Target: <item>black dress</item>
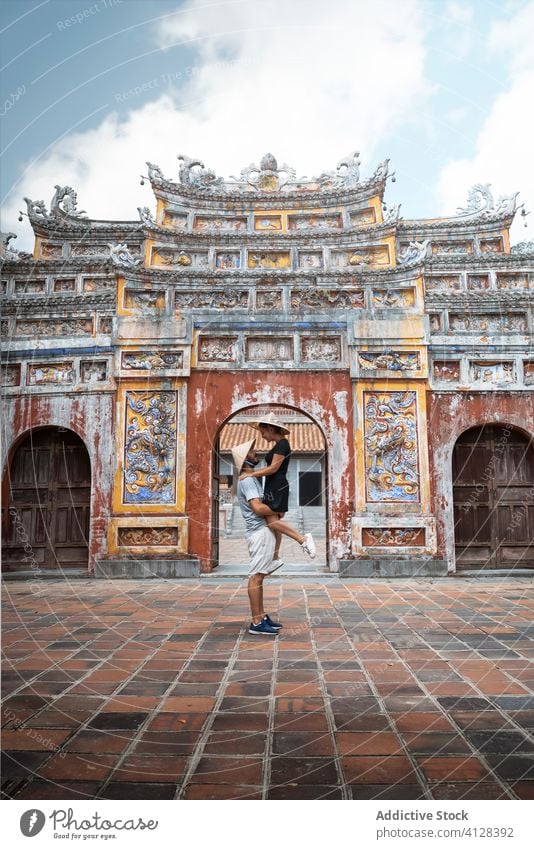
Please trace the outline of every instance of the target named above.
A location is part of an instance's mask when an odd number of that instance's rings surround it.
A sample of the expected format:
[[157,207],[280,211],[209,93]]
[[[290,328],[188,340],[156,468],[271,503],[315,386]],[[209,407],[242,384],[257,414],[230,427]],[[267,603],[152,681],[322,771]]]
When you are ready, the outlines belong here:
[[267,465],[270,465],[275,454],[283,455],[284,459],[276,473],[265,477],[264,492],[263,502],[275,512],[286,513],[288,509],[289,485],[286,475],[289,464],[291,450],[290,445],[287,439],[283,436],[267,454],[265,458]]

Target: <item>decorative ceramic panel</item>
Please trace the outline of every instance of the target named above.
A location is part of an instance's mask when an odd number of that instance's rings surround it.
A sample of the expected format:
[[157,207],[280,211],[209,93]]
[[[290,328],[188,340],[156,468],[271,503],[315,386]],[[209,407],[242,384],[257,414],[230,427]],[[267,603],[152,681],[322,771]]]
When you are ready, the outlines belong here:
[[178,270],[191,268],[208,268],[208,252],[192,252],[183,250],[179,251],[171,249],[159,248],[154,248],[152,252],[151,263],[153,265],[171,268]]
[[362,544],[367,547],[380,546],[425,546],[425,529],[420,527],[418,528],[380,528],[376,527],[370,528],[362,527]]
[[309,287],[305,289],[295,289],[291,291],[291,307],[294,309],[324,309],[363,308],[365,303],[364,290],[347,290],[315,288]]
[[341,341],[339,337],[301,337],[301,360],[304,362],[323,362],[336,363],[341,361]]
[[221,269],[236,269],[240,267],[241,263],[241,259],[239,251],[233,252],[217,252],[215,258],[215,267]]
[[194,309],[219,309],[223,310],[234,309],[246,309],[249,301],[249,292],[246,290],[240,290],[226,288],[222,290],[196,291],[176,291],[174,296],[175,302],[175,308],[179,310]]
[[187,227],[187,215],[173,212],[167,209],[164,214],[163,223],[164,226],[174,230],[183,232]]
[[293,338],[263,337],[257,338],[248,338],[246,341],[246,359],[250,361],[270,362],[289,361],[293,360]]
[[415,305],[415,289],[385,289],[383,290],[373,290],[372,300],[375,307],[390,307],[409,308]]
[[298,215],[288,215],[288,228],[291,230],[338,230],[343,228],[341,215],[300,214]]
[[368,502],[418,502],[420,497],[417,424],[417,400],[415,391],[402,392],[364,392],[364,431],[366,486],[366,497]]
[[427,291],[451,291],[460,290],[462,287],[461,279],[459,275],[434,275],[425,278],[425,287]]
[[252,269],[257,268],[273,268],[288,269],[291,265],[291,258],[289,252],[276,252],[272,251],[268,252],[256,252],[250,251],[248,254],[248,267]]
[[41,258],[46,259],[61,258],[63,254],[63,244],[56,244],[52,243],[42,242],[40,246],[40,254]]
[[381,266],[390,264],[389,249],[387,245],[369,246],[362,245],[355,248],[342,251],[332,251],[332,265],[336,268],[346,268],[371,266]]
[[215,216],[202,216],[198,215],[195,218],[193,229],[199,232],[239,232],[247,230],[247,218],[242,218],[234,217],[230,218]]
[[480,243],[480,249],[482,253],[504,253],[504,247],[503,242],[501,238],[494,238],[492,239],[481,239],[479,245]]
[[126,395],[125,447],[124,464],[124,482],[123,499],[125,504],[172,504],[175,500],[176,457],[176,425],[177,397],[175,392],[155,391],[151,392],[129,391]]
[[112,316],[103,316],[99,318],[98,325],[98,333],[109,334],[112,332]]
[[382,352],[358,352],[357,357],[360,370],[370,372],[380,370],[385,370],[393,372],[400,372],[419,369],[421,364],[419,352],[412,352],[384,351]]
[[376,213],[373,207],[355,211],[350,213],[350,221],[352,227],[361,227],[376,223]]
[[282,310],[282,290],[260,290],[256,292],[256,310]]
[[181,369],[183,366],[183,351],[174,352],[144,351],[133,351],[131,352],[123,352],[121,359],[121,368],[125,370],[158,371],[170,369]]
[[83,283],[83,291],[86,292],[112,291],[116,289],[116,282],[114,279],[106,278],[100,278],[96,277],[94,278],[84,278]]
[[223,336],[219,337],[201,337],[199,341],[199,360],[203,362],[237,362],[237,336],[229,337]]
[[323,267],[323,256],[321,251],[316,251],[312,252],[308,251],[298,253],[298,264],[299,268],[309,268],[314,269]]
[[124,306],[128,309],[165,309],[165,292],[161,290],[151,290],[143,291],[126,289],[124,299]]
[[76,288],[76,282],[75,278],[66,278],[64,279],[55,279],[53,285],[53,290],[56,292],[74,292]]
[[97,383],[106,381],[107,377],[107,363],[104,361],[95,360],[93,361],[81,361],[80,367],[81,381],[85,383]]
[[490,288],[490,280],[489,275],[485,274],[479,274],[475,275],[469,274],[467,276],[467,286],[468,290],[486,290]]
[[514,274],[497,273],[496,277],[498,289],[523,289],[528,287],[528,275],[524,273]]
[[179,529],[176,527],[159,527],[155,528],[145,527],[119,527],[117,537],[118,545],[124,547],[147,546],[177,546],[179,538]]
[[0,385],[4,387],[12,387],[20,385],[21,372],[21,368],[20,364],[7,364],[1,366]]
[[511,383],[515,381],[515,370],[514,363],[510,361],[500,362],[476,361],[471,361],[469,365],[469,371],[470,377],[473,382],[488,383]]
[[526,315],[522,314],[503,315],[498,313],[492,314],[450,314],[449,319],[450,332],[457,332],[462,331],[466,332],[499,333],[526,333],[527,327]]
[[15,336],[29,336],[37,338],[41,336],[81,336],[93,334],[93,318],[49,319],[45,319],[40,318],[33,320],[17,320],[15,326]]
[[262,215],[260,216],[255,216],[254,221],[254,229],[257,231],[280,231],[282,228],[282,221],[280,215]]
[[[98,244],[72,244],[70,253],[72,257],[109,256],[109,245],[106,243],[100,243]],[[138,253],[140,249],[139,244],[128,244],[127,247],[132,253]]]
[[65,363],[43,364],[28,364],[27,381],[28,385],[61,384],[72,383],[74,380],[74,370],[72,361]]
[[524,381],[526,385],[530,385],[534,384],[534,361],[524,361],[523,363],[524,377]]
[[442,330],[442,319],[441,314],[437,313],[429,313],[429,326],[431,332],[438,332]]
[[460,361],[450,360],[448,361],[435,361],[433,365],[433,375],[436,380],[451,382],[459,381],[460,377]]
[[432,242],[432,253],[435,255],[452,255],[473,254],[473,241],[451,242]]
[[15,280],[14,291],[16,295],[25,294],[37,294],[45,292],[46,284],[44,278],[39,280]]

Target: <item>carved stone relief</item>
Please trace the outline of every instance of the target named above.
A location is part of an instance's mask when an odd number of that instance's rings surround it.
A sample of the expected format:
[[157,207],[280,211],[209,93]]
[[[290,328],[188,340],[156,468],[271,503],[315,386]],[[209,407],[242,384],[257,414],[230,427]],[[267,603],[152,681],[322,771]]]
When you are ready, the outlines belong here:
[[505,362],[470,361],[469,368],[470,377],[473,382],[488,383],[510,383],[515,381],[515,372],[514,363],[510,361]]
[[497,283],[497,288],[506,290],[509,289],[523,289],[528,287],[528,275],[524,273],[514,274],[497,273],[496,277]]
[[337,337],[301,337],[301,360],[304,362],[325,362],[336,363],[341,361],[341,340]]
[[288,215],[288,230],[338,230],[343,228],[341,215],[300,214],[298,215]]
[[241,264],[241,259],[239,251],[234,251],[232,252],[217,252],[215,259],[215,267],[221,269],[239,269]]
[[111,316],[104,316],[99,318],[99,322],[98,327],[99,333],[108,334],[112,333],[112,320]]
[[83,291],[86,292],[110,291],[116,289],[116,282],[114,279],[106,278],[100,278],[96,277],[94,278],[84,278],[83,283]]
[[309,252],[311,251],[299,251],[298,258],[298,262],[299,268],[323,268],[323,256],[321,251]]
[[199,340],[199,360],[203,362],[237,362],[237,337],[223,337],[204,337]]
[[179,310],[186,309],[243,309],[247,308],[249,300],[249,293],[247,290],[225,289],[220,291],[216,290],[202,291],[175,291],[175,308]]
[[280,215],[260,215],[254,217],[254,229],[257,231],[280,231],[282,228],[282,220]]
[[469,254],[473,253],[473,241],[451,242],[438,242],[432,241],[432,253],[435,255],[456,255]]
[[399,392],[364,392],[364,434],[366,481],[366,496],[368,502],[418,502],[420,498],[420,489],[418,459],[417,412],[417,400],[415,391]]
[[55,292],[74,292],[76,288],[76,282],[75,278],[55,279],[53,284],[53,288]]
[[15,324],[15,336],[31,336],[35,337],[44,336],[76,336],[93,335],[93,318],[51,319],[38,318],[33,320],[17,320]]
[[350,213],[350,222],[353,227],[361,227],[376,223],[376,214],[374,208],[366,208],[366,209],[355,211]]
[[191,267],[196,268],[208,268],[208,255],[207,251],[202,253],[198,252],[178,251],[171,249],[158,248],[153,250],[152,255],[152,264],[175,268],[178,270]]
[[504,249],[503,243],[501,238],[494,239],[481,239],[479,245],[480,243],[480,251],[483,253],[502,253]]
[[282,290],[260,290],[256,292],[256,310],[282,310]]
[[177,401],[176,392],[155,391],[151,392],[129,391],[126,395],[125,445],[124,468],[124,484],[123,497],[124,503],[171,504],[175,499],[176,455],[176,421]]
[[246,339],[246,359],[250,361],[270,362],[287,361],[293,360],[293,339],[290,337],[286,338],[268,337],[259,337]]
[[247,230],[247,218],[231,218],[212,216],[203,216],[195,215],[193,230],[200,232],[241,232]]
[[164,226],[177,231],[183,232],[187,226],[187,215],[165,209],[163,220]]
[[460,361],[455,361],[451,360],[449,361],[435,361],[433,365],[433,374],[435,379],[441,381],[452,382],[459,381],[460,377]]
[[449,319],[450,332],[457,332],[461,331],[468,332],[526,333],[527,328],[527,323],[526,316],[522,314],[500,315],[502,314],[472,314],[468,315],[464,313],[460,314],[450,314]]
[[388,289],[386,290],[373,290],[372,300],[375,307],[390,307],[409,308],[414,306],[415,302],[415,289]]
[[124,304],[125,308],[136,309],[165,309],[165,292],[160,290],[147,291],[127,290],[125,291]]
[[332,259],[333,268],[368,267],[388,265],[390,261],[389,256],[389,249],[387,245],[367,246],[362,245],[355,248],[342,251],[332,251],[331,255]]
[[468,290],[480,291],[481,290],[486,290],[490,288],[490,280],[489,275],[485,274],[467,274],[467,286]]
[[530,385],[534,384],[534,361],[524,361],[523,363],[524,377],[524,381],[526,385]]
[[1,373],[0,382],[3,387],[11,387],[20,385],[21,372],[21,368],[20,364],[7,364],[1,366]]
[[294,309],[304,309],[309,308],[322,309],[363,308],[365,303],[364,290],[358,290],[320,289],[312,287],[304,289],[295,289],[291,291],[291,307]]
[[107,378],[107,362],[100,360],[96,360],[92,361],[89,360],[85,361],[81,361],[80,367],[81,381],[84,383],[92,383],[105,382]]
[[63,253],[63,244],[57,244],[42,242],[40,248],[40,254],[41,258],[45,259],[60,258]]
[[45,292],[46,286],[46,282],[43,278],[39,280],[15,280],[14,291],[16,295],[27,294],[40,294]]
[[435,275],[425,277],[425,287],[427,291],[453,291],[462,289],[461,279],[459,275]]

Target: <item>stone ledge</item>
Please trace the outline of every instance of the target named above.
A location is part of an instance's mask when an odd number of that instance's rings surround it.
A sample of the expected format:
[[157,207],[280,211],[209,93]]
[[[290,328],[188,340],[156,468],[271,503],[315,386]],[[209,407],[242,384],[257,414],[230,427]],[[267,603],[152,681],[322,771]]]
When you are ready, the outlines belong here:
[[173,560],[159,559],[136,560],[132,559],[100,560],[95,561],[94,578],[111,578],[116,579],[125,578],[129,579],[136,578],[158,579],[165,578],[194,578],[200,576],[200,560],[193,559]]
[[443,577],[448,575],[447,560],[425,559],[409,559],[404,560],[391,558],[378,559],[339,560],[339,577],[393,578],[404,577]]

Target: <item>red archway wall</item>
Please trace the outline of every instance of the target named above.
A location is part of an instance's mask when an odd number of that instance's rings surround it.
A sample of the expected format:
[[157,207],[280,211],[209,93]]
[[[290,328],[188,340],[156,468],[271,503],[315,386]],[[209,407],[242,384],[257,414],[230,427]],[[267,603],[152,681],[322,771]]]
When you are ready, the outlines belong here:
[[187,457],[186,482],[186,509],[189,520],[189,553],[201,560],[203,572],[211,570],[212,451],[220,426],[233,414],[244,408],[256,405],[277,405],[291,407],[305,412],[321,427],[326,439],[329,463],[328,505],[330,569],[336,569],[336,560],[346,553],[348,541],[347,528],[354,510],[354,474],[352,388],[350,377],[346,372],[313,373],[267,372],[244,373],[192,371],[188,386]]

